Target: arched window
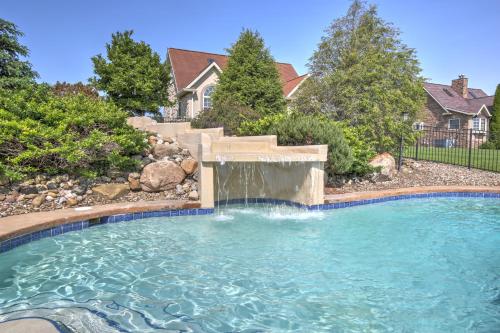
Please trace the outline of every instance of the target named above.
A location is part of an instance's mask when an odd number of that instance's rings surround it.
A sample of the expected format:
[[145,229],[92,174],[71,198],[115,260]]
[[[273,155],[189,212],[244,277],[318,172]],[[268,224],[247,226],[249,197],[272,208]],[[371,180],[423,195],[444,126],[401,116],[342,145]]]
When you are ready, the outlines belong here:
[[214,90],[214,86],[209,86],[204,90],[203,95],[203,108],[204,110],[211,109],[212,107],[212,98],[211,96]]

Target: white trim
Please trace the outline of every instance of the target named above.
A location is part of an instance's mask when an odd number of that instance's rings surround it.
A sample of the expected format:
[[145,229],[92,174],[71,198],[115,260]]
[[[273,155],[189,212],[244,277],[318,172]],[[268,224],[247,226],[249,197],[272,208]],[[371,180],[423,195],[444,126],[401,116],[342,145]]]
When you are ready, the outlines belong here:
[[194,89],[185,89],[187,88],[183,89],[176,94],[177,97],[180,97],[188,93],[194,93],[198,90]]
[[490,112],[489,113],[488,109],[485,104],[483,104],[476,115],[480,115],[479,114],[483,109],[483,107],[486,111],[489,117],[491,117],[492,116]]
[[192,81],[182,90],[189,89],[199,80],[214,67],[215,67],[221,74],[222,72],[221,68],[217,65],[215,61],[209,65]]
[[291,98],[291,97],[296,91],[303,83],[304,81],[310,77],[310,74],[306,74],[304,78],[294,87],[286,97],[287,98]]
[[171,60],[170,51],[170,47],[168,50],[167,48],[168,61],[170,64],[171,70],[171,74],[174,80],[174,84],[176,93],[178,92],[178,87],[175,75],[175,70],[173,64]]
[[[201,96],[201,108],[203,111],[206,110],[204,100],[205,102],[206,95],[205,97],[205,92],[210,88],[214,88],[215,90],[215,84],[210,84],[206,86],[202,89]],[[212,98],[210,94],[210,97],[208,97],[211,101],[210,103],[212,104]],[[212,92],[213,94],[213,91]]]

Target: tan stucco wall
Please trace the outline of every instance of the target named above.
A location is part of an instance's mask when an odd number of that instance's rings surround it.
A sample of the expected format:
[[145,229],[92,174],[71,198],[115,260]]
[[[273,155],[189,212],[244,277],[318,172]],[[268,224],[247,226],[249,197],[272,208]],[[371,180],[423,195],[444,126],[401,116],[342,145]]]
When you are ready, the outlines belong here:
[[216,85],[219,77],[219,71],[215,68],[213,68],[203,76],[192,88],[197,90],[193,93],[187,93],[180,98],[179,97],[180,107],[180,114],[186,117],[191,118],[195,118],[203,109],[203,94],[206,88],[212,85]]

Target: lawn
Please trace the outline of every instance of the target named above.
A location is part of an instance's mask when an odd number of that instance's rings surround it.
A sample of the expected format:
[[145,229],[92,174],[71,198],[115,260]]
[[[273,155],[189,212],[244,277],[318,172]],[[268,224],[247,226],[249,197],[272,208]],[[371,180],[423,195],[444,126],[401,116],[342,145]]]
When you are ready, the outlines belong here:
[[[469,148],[451,148],[429,147],[418,147],[418,159],[459,165],[468,166],[469,154]],[[500,150],[486,149],[471,149],[471,167],[481,169],[500,172]],[[411,147],[407,147],[404,152],[404,157],[416,159],[416,150],[415,145]]]

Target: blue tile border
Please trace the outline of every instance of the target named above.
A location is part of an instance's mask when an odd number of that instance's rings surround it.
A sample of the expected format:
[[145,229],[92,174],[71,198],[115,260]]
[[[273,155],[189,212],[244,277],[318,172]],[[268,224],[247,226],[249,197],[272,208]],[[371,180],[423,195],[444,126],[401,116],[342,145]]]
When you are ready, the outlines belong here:
[[[0,242],[0,254],[8,251],[25,244],[45,238],[60,235],[68,232],[82,230],[91,227],[105,224],[132,221],[146,218],[203,215],[214,214],[214,208],[195,208],[193,209],[163,210],[111,215],[98,218],[91,220],[78,221],[27,234],[22,235]],[[482,192],[432,192],[428,193],[395,195],[377,198],[312,205],[307,205],[291,201],[278,199],[263,198],[232,199],[224,201],[219,201],[215,203],[216,207],[224,207],[225,205],[244,204],[262,204],[285,205],[310,210],[330,210],[391,201],[421,198],[446,197],[475,198],[496,198],[500,199],[500,193]]]
[[199,215],[206,215],[214,213],[214,209],[195,208],[193,209],[189,209],[167,210],[142,212],[123,214],[119,214],[97,218],[92,220],[79,221],[61,225],[27,234],[22,235],[0,242],[0,254],[8,251],[25,244],[45,238],[60,235],[68,232],[81,230],[99,225],[137,220],[145,218],[158,217],[188,216]]

